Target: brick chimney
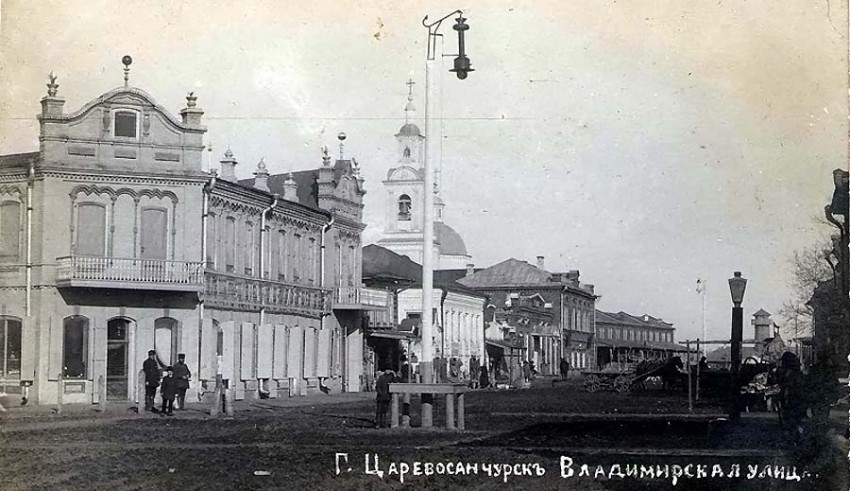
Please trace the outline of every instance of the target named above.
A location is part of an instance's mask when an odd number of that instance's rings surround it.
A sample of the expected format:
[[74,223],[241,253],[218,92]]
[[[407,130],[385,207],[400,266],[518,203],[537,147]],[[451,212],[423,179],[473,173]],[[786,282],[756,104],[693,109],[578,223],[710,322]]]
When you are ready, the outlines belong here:
[[537,263],[536,262],[537,268],[538,268],[542,270],[545,269],[544,264],[544,256],[538,256],[536,257]]
[[296,202],[298,201],[297,194],[297,184],[293,177],[293,174],[290,172],[288,177],[283,186],[284,188],[283,199],[290,201]]
[[238,163],[234,157],[232,151],[228,148],[222,160],[220,160],[221,168],[221,179],[232,182],[236,182],[235,167]]
[[268,185],[269,172],[263,158],[257,163],[257,168],[253,175],[255,176],[254,183],[254,188],[266,192],[270,192]]
[[470,263],[469,262],[466,266],[466,275],[464,276],[468,277],[472,276],[474,273],[474,264]]

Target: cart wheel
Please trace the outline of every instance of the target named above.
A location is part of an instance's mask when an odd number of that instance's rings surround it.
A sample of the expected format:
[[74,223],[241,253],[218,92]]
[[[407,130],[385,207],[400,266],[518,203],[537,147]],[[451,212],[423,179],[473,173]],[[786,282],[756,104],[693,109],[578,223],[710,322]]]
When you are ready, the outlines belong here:
[[625,376],[618,376],[614,381],[613,385],[615,391],[620,393],[629,391],[631,385],[628,378]]
[[595,392],[600,389],[599,377],[595,375],[591,375],[586,378],[584,384],[586,392]]

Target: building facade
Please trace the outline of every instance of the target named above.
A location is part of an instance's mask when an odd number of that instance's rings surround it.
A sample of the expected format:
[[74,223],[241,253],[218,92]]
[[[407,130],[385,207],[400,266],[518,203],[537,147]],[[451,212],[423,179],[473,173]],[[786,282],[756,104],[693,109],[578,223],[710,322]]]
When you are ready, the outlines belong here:
[[688,352],[686,347],[675,343],[675,329],[672,324],[646,314],[639,316],[634,316],[624,312],[612,313],[596,310],[596,339],[597,361],[598,367],[602,368],[610,364],[619,365],[626,365],[643,361],[665,360],[670,356]]
[[536,266],[513,258],[487,268],[475,270],[472,266],[462,270],[450,270],[435,272],[435,277],[444,280],[455,280],[463,286],[487,295],[490,300],[488,318],[497,324],[497,330],[488,330],[490,339],[495,341],[500,335],[520,336],[523,354],[516,355],[516,339],[502,339],[508,342],[505,346],[491,343],[494,348],[502,350],[504,356],[513,351],[515,356],[523,356],[525,360],[533,362],[538,371],[545,374],[557,374],[561,357],[567,358],[572,367],[585,368],[594,365],[592,345],[595,331],[594,324],[595,301],[594,286],[579,283],[579,272],[552,273],[544,269],[544,257],[538,256]]
[[[364,262],[364,283],[375,288],[386,288],[391,298],[392,312],[370,311],[367,347],[373,352],[371,361],[367,359],[370,373],[387,368],[397,370],[400,365],[400,356],[405,355],[415,371],[421,358],[422,348],[421,329],[422,300],[421,277],[421,266],[408,258],[376,245],[371,245],[363,248]],[[436,281],[432,291],[434,308],[433,317],[435,325],[432,331],[432,346],[441,380],[468,381],[485,362],[484,323],[484,308],[487,301],[486,296],[455,283]]]
[[261,186],[263,165],[258,170],[260,180],[249,187],[228,176],[224,160],[221,179],[202,170],[203,112],[192,92],[176,118],[144,91],[129,85],[129,63],[125,65],[125,83],[67,114],[53,75],[42,103],[38,152],[0,156],[0,327],[3,335],[1,384],[10,394],[19,391],[36,403],[93,403],[103,399],[136,400],[140,388],[138,371],[151,348],[162,367],[173,363],[182,352],[193,375],[187,401],[210,397],[220,358],[223,378],[238,398],[298,394],[320,389],[345,390],[347,379],[359,379],[359,364],[346,361],[359,356],[359,344],[347,342],[358,335],[361,305],[359,283],[362,183],[352,162],[323,159],[306,194],[318,187],[311,206],[300,202],[297,186],[280,197]]

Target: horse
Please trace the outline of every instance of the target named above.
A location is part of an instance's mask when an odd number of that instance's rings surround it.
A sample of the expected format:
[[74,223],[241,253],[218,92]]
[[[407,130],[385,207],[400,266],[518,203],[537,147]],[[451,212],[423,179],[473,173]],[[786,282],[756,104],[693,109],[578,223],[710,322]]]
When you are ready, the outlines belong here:
[[661,369],[660,373],[663,388],[666,392],[670,388],[672,389],[679,385],[687,389],[687,384],[685,374],[681,371],[684,369],[684,365],[680,356],[674,356],[669,358],[665,364]]

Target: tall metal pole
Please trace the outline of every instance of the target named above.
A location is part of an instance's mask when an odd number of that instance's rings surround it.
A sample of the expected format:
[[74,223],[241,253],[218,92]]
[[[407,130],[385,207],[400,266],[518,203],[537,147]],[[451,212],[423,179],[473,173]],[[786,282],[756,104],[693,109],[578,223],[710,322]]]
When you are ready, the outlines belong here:
[[740,395],[740,376],[741,354],[743,331],[743,309],[740,304],[736,304],[732,310],[731,363],[731,380],[730,403],[729,409],[730,421],[737,422],[740,420],[740,407],[739,403]]

